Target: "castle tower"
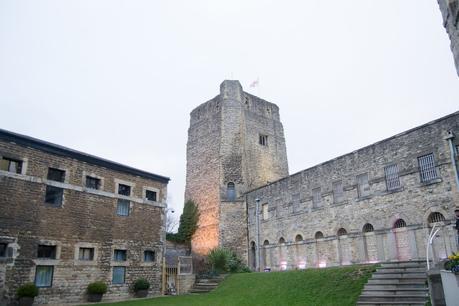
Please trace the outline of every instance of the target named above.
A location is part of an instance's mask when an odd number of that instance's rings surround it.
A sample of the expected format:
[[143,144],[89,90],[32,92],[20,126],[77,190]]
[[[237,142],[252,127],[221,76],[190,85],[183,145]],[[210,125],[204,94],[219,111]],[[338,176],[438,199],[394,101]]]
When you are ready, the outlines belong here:
[[288,176],[288,167],[283,129],[279,116],[279,110],[276,105],[245,92],[238,81],[226,80],[220,86],[220,94],[212,99],[194,109],[191,113],[187,147],[187,168],[185,198],[193,200],[197,203],[200,213],[199,227],[192,240],[192,248],[194,253],[203,255],[213,248],[220,246],[231,248],[245,258],[247,250],[247,216],[244,194],[248,191],[279,179]]

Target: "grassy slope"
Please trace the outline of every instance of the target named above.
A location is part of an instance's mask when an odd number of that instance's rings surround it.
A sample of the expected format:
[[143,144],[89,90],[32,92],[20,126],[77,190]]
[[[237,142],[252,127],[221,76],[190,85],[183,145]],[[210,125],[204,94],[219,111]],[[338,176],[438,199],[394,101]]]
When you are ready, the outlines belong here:
[[352,266],[321,269],[309,269],[300,271],[236,274],[230,276],[215,290],[209,294],[168,297],[162,297],[145,300],[106,304],[102,305],[131,306],[182,305],[193,306],[197,305],[202,306],[246,306],[261,305],[265,306],[272,305],[331,305],[335,306],[354,305],[364,285],[374,269],[374,266]]

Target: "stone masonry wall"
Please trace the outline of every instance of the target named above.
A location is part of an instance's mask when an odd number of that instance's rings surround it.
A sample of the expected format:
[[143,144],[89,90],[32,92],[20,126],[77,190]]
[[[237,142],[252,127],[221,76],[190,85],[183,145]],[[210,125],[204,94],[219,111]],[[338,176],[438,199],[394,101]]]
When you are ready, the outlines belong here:
[[[109,290],[104,299],[126,298],[130,295],[129,287],[139,277],[147,278],[151,283],[150,295],[160,295],[162,254],[164,245],[163,235],[164,229],[163,209],[167,192],[165,183],[89,164],[67,157],[47,153],[40,150],[0,141],[0,155],[23,160],[23,173],[18,174],[0,170],[0,241],[7,241],[11,252],[9,257],[0,259],[0,302],[13,301],[16,288],[26,282],[34,282],[36,265],[51,265],[55,267],[51,288],[40,288],[40,295],[35,299],[39,303],[81,302],[85,300],[86,287],[90,282],[101,280],[109,284]],[[116,215],[117,200],[116,187],[117,181],[131,184],[130,215],[126,217]],[[44,203],[46,184],[64,188],[62,207],[53,207]],[[57,259],[37,259],[37,248],[39,244],[57,245]],[[48,167],[60,168],[66,171],[66,178],[64,184],[46,180]],[[126,266],[126,283],[121,285],[111,284],[113,266]],[[93,175],[102,179],[101,190],[93,190],[86,188],[83,181],[86,175]],[[94,261],[82,261],[78,259],[79,247],[86,246],[95,247]],[[144,187],[150,187],[158,190],[158,202],[144,200]],[[114,248],[127,249],[127,262],[112,261]],[[157,258],[154,262],[143,262],[143,250],[154,250]]]
[[[194,253],[205,254],[214,247],[221,246],[232,249],[245,258],[247,257],[245,248],[247,236],[247,226],[241,226],[241,222],[246,223],[246,207],[240,204],[244,194],[249,190],[288,175],[288,169],[283,129],[279,119],[278,106],[244,92],[239,82],[226,80],[220,85],[220,95],[192,110],[187,148],[187,182],[185,195],[186,199],[194,199],[198,204],[201,214],[197,233],[193,236],[192,247]],[[234,183],[236,192],[236,201],[227,198],[227,183]],[[259,143],[259,134],[268,136],[268,145],[262,147]]]
[[[444,226],[435,243],[435,256],[444,257],[457,248],[453,226],[454,209],[459,206],[459,194],[455,179],[455,173],[451,161],[451,153],[446,136],[448,131],[455,133],[454,144],[456,148],[459,143],[459,112],[448,116],[300,172],[248,193],[247,197],[249,238],[247,246],[250,259],[256,255],[250,247],[251,243],[256,243],[255,210],[255,198],[261,198],[260,205],[267,204],[269,217],[265,220],[260,216],[260,260],[262,268],[267,265],[274,269],[297,268],[301,266],[318,266],[400,259],[421,258],[425,257],[425,239],[428,232],[428,216],[433,212],[439,212],[445,217]],[[438,178],[426,183],[421,182],[418,164],[418,157],[433,152]],[[384,167],[392,164],[398,164],[401,187],[391,191],[387,190]],[[369,193],[365,196],[358,196],[357,176],[365,173],[369,175]],[[343,187],[343,197],[338,200],[332,185],[337,182],[341,182]],[[401,218],[406,222],[406,227],[394,229],[395,221]],[[363,234],[363,226],[368,223],[374,227],[374,231]],[[319,189],[319,202],[313,201],[313,190]],[[345,230],[344,235],[338,237],[338,231],[341,227]],[[320,230],[323,236],[316,239],[316,234]],[[455,158],[458,163],[457,153]]]
[[451,43],[451,50],[453,54],[454,59],[457,72],[459,77],[459,0],[438,0],[439,6],[442,14],[443,20],[443,24],[450,39]]

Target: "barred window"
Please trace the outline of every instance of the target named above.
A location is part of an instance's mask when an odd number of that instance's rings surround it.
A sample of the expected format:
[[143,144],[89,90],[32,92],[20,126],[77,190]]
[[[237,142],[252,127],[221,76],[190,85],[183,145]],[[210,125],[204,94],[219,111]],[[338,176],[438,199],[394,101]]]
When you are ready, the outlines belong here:
[[333,197],[334,203],[339,203],[343,201],[344,200],[344,196],[343,187],[342,181],[335,181],[337,182],[333,182],[332,186],[333,190]]
[[37,253],[37,257],[39,258],[52,259],[56,259],[56,246],[54,245],[38,245]]
[[363,226],[363,230],[361,230],[365,233],[374,232],[374,228],[372,224],[368,223]]
[[100,189],[101,181],[99,178],[92,177],[90,176],[86,176],[86,187],[92,189],[96,189],[96,190]]
[[386,186],[387,190],[394,190],[400,188],[401,186],[400,182],[398,165],[396,164],[391,164],[393,165],[386,166],[384,169],[385,174]]
[[297,236],[296,234],[295,240],[296,242],[300,242],[304,240],[303,239],[302,235],[298,234]]
[[145,251],[144,252],[144,262],[154,262],[155,260],[155,252],[151,250],[147,250]]
[[115,249],[113,255],[113,260],[116,261],[126,261],[127,259],[127,250]]
[[235,184],[233,182],[229,182],[227,185],[227,200],[230,201],[234,201],[236,198]]
[[406,227],[406,222],[402,219],[398,219],[394,224],[394,228],[401,228]]
[[118,187],[118,194],[126,196],[130,196],[131,194],[131,186],[126,185],[122,184],[119,184]]
[[313,198],[312,197],[313,207],[320,207],[321,205],[321,189],[320,187],[312,190],[312,194]]
[[54,266],[36,266],[35,279],[35,285],[38,287],[51,287],[52,285],[53,274]]
[[441,213],[437,212],[432,212],[428,217],[428,223],[430,224],[434,223],[441,222],[445,221],[445,217]]
[[117,267],[113,267],[112,283],[115,284],[124,284],[125,282],[125,275],[126,269],[125,267],[115,266]]
[[337,233],[337,236],[342,236],[347,235],[347,232],[344,228],[340,228]]
[[156,202],[157,200],[157,192],[155,191],[150,190],[146,190],[146,194],[145,195],[147,200]]
[[418,158],[418,162],[420,174],[421,182],[428,182],[437,178],[437,172],[435,166],[435,162],[433,153],[432,153],[419,157]]
[[0,160],[0,170],[2,170],[19,174],[21,174],[22,170],[22,161],[14,159],[6,158],[7,157],[2,157]]
[[357,176],[358,198],[369,196],[370,194],[370,189],[368,173],[364,173]]
[[129,216],[130,204],[130,200],[118,199],[117,206],[117,215],[120,216]]
[[90,261],[94,260],[94,248],[79,248],[79,260]]
[[279,240],[279,244],[285,244],[285,240],[282,236]]
[[266,135],[261,135],[260,133],[259,138],[259,144],[263,146],[268,146],[268,136]]
[[56,187],[52,186],[46,186],[45,203],[52,204],[52,205],[57,207],[62,205],[63,199],[63,192],[64,192],[63,188]]
[[7,248],[8,244],[6,243],[0,243],[0,257],[6,257],[7,253]]
[[49,168],[48,171],[47,179],[50,180],[60,182],[64,182],[65,178],[65,171],[63,170],[58,169],[54,168]]

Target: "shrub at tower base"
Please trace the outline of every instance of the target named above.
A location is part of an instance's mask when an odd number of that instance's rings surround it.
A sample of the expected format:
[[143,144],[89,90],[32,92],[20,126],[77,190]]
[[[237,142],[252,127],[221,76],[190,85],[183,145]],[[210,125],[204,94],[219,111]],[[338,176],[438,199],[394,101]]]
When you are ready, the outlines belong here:
[[171,241],[190,244],[191,239],[197,228],[199,217],[199,213],[196,204],[191,200],[185,201],[185,203],[182,215],[180,217],[178,232],[176,233],[167,233],[166,238]]

